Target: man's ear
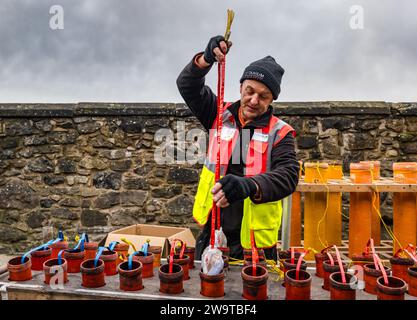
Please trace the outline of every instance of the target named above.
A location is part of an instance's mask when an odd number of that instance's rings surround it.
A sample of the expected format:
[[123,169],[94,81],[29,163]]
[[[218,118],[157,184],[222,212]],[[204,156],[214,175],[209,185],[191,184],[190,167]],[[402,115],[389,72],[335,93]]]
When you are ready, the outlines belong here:
[[241,83],[240,86],[240,94],[242,94],[242,89],[243,83]]

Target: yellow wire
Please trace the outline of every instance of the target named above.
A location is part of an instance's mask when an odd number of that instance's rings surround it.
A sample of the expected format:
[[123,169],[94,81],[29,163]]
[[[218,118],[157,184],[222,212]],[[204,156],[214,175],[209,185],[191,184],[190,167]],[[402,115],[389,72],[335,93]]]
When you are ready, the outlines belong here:
[[[281,280],[284,278],[284,274],[283,272],[274,260],[266,260],[267,268],[269,272],[274,273],[278,275],[278,278],[275,279],[275,281]],[[244,260],[232,258],[233,257],[229,257],[229,265],[242,265],[244,264]]]
[[233,257],[229,257],[229,265],[243,265],[244,261],[244,260],[232,258]]
[[[324,244],[320,236],[320,226],[323,220],[326,218],[327,214],[328,207],[330,194],[330,191],[328,186],[326,182],[325,186],[326,190],[326,207],[323,215],[319,221],[317,225],[317,232],[318,238],[323,248],[328,247],[327,239],[323,239],[325,240],[325,242]],[[319,174],[321,181],[325,181],[324,180],[319,169],[319,164],[317,161],[317,168],[316,168]]]
[[[377,198],[379,199],[379,193],[377,185],[375,183],[374,188],[375,186],[375,191],[373,191],[373,193],[378,194],[378,196],[375,196],[373,201],[372,204],[373,207],[376,211],[379,217],[382,222],[384,227],[389,235],[394,242],[395,240],[400,247],[402,251],[403,249],[403,248],[401,244],[395,236],[395,234],[389,228],[385,223],[379,210],[376,206],[375,203]],[[374,179],[372,167],[370,169],[372,181],[373,183]]]
[[318,251],[315,249],[311,247],[307,248],[308,251],[311,251],[315,254],[319,252],[320,251]]
[[[345,218],[345,219],[349,220],[349,217],[344,214],[343,213],[342,209],[342,205],[337,209],[339,210],[338,214],[341,213],[339,214]],[[342,178],[343,178],[344,174],[343,176],[343,170],[340,164],[340,170]],[[336,164],[330,164],[331,167],[334,168],[338,165]],[[342,196],[342,192],[338,192],[340,196],[341,198]]]
[[273,280],[277,281],[281,280],[284,278],[284,274],[282,270],[280,268],[278,264],[273,260],[266,260],[268,269],[269,272],[272,273],[277,274],[277,278]]

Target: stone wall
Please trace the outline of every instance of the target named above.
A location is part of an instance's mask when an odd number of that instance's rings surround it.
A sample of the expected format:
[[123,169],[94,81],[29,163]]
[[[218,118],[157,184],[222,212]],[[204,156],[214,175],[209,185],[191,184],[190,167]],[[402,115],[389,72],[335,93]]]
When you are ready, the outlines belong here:
[[[158,129],[171,129],[183,136],[192,128],[202,128],[184,104],[131,104],[81,103],[74,104],[0,104],[0,253],[14,253],[23,251],[42,240],[42,226],[61,227],[71,239],[76,233],[87,232],[92,238],[101,239],[105,233],[120,227],[136,223],[144,223],[189,226],[196,232],[198,228],[192,220],[191,210],[201,164],[156,164],[153,153],[160,144],[153,139]],[[367,159],[381,161],[382,176],[391,176],[392,163],[398,161],[417,161],[417,103],[356,102],[316,102],[312,103],[278,103],[274,105],[275,114],[291,124],[297,131],[297,158],[304,160],[330,159],[343,161],[346,174],[349,163]],[[392,202],[390,194],[382,194],[383,214],[389,218]],[[174,149],[187,148],[187,144],[174,143]]]

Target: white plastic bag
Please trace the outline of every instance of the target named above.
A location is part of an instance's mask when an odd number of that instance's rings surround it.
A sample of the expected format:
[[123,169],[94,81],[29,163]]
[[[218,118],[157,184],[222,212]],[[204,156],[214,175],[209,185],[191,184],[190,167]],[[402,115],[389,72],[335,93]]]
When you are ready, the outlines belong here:
[[215,242],[214,246],[216,247],[220,247],[222,248],[227,247],[227,239],[225,235],[222,230],[222,228],[221,226],[219,230],[215,230]]
[[224,265],[223,256],[222,258],[222,253],[217,247],[213,247],[213,249],[210,244],[203,252],[202,255],[201,262],[204,275],[205,274],[210,275],[214,275],[219,274],[222,272]]

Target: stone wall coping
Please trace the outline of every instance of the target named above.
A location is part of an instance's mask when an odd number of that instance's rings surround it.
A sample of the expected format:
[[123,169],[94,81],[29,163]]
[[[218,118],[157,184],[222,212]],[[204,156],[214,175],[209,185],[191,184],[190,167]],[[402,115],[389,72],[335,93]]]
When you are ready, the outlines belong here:
[[[193,115],[185,103],[121,103],[99,102],[81,102],[79,103],[4,103],[0,104],[0,117],[6,118],[49,117],[61,117],[68,118],[82,116],[161,116],[188,117]],[[408,116],[417,116],[417,102],[408,102],[394,103],[379,101],[320,101],[316,102],[276,102],[272,104],[274,108],[274,114],[281,116],[308,116],[312,115],[319,116],[350,115]]]

